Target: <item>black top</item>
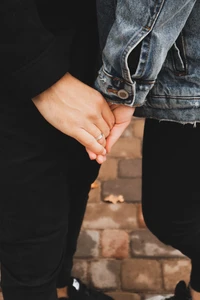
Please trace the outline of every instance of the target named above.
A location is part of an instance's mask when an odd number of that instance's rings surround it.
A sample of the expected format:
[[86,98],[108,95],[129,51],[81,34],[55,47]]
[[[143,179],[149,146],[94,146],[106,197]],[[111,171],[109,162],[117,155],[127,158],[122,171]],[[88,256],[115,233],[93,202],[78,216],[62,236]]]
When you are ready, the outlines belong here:
[[68,71],[81,80],[85,78],[85,71],[89,76],[87,82],[92,84],[94,66],[97,55],[98,39],[97,34],[96,15],[95,0],[78,0],[74,1],[64,0],[0,0],[0,87],[2,92],[11,93],[23,97],[32,98],[49,87],[64,75]]

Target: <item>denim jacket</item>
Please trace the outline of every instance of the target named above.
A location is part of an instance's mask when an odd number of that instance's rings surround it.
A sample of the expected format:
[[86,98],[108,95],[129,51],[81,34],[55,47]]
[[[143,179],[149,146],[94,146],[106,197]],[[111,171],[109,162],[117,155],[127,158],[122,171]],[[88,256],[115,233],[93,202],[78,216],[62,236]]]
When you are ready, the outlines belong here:
[[[136,107],[135,116],[149,118],[155,118],[161,120],[168,120],[183,123],[193,123],[200,122],[200,0],[97,0],[97,9],[99,28],[100,42],[102,50],[102,66],[95,82],[95,86],[104,96],[108,102],[117,103],[127,105],[132,107]],[[129,59],[135,56],[136,68],[132,67]],[[136,54],[139,48],[139,55]]]

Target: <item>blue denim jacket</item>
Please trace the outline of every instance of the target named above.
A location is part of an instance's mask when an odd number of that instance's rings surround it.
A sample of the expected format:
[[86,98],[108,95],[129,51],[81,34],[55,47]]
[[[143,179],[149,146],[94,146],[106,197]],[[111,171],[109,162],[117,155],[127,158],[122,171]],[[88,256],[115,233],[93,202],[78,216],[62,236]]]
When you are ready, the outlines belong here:
[[[183,123],[191,123],[200,122],[200,0],[97,0],[97,8],[99,27],[100,41],[102,49],[102,58],[103,62],[94,86],[103,94],[107,101],[126,105],[136,107],[135,115],[139,117],[155,118],[161,120],[168,120]],[[135,55],[137,62],[135,69],[131,68],[129,59],[131,55],[134,58],[135,51],[139,47],[139,56]]]

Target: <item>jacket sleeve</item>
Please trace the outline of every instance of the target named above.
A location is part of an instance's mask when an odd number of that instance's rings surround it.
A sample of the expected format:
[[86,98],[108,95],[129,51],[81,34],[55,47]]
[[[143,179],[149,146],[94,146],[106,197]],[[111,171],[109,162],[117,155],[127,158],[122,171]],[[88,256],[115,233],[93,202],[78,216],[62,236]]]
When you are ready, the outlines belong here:
[[[100,43],[102,48],[102,66],[99,71],[99,74],[95,82],[95,86],[104,96],[108,102],[127,105],[134,107],[143,105],[145,101],[146,97],[153,86],[166,58],[169,50],[175,43],[185,25],[197,0],[181,0],[177,1],[171,0],[160,0],[156,1],[142,0],[118,0],[115,6],[103,4],[101,0],[97,0],[97,6],[98,10]],[[181,52],[177,54],[181,57]]]
[[43,27],[38,15],[37,9],[33,0],[1,0],[0,3],[0,87],[3,92],[8,91],[6,92],[19,95],[22,97],[32,98],[49,87],[64,75],[67,71],[69,67],[69,62],[68,57],[72,34],[70,31],[68,35],[67,41],[63,41],[61,38],[57,38]]

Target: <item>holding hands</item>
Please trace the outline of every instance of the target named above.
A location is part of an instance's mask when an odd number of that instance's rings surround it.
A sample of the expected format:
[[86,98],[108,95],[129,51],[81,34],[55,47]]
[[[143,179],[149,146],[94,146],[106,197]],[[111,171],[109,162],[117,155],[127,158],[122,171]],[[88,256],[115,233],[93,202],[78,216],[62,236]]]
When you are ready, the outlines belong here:
[[100,93],[94,89],[83,83],[68,73],[67,73],[57,82],[49,88],[34,98],[32,100],[35,105],[44,118],[53,126],[62,132],[74,138],[82,144],[86,149],[91,159],[96,159],[99,164],[103,163],[106,159],[106,153],[110,151],[115,142],[116,142],[130,122],[134,111],[134,109],[123,105],[109,105]]
[[[117,141],[129,124],[130,124],[135,108],[130,107],[123,105],[110,104],[109,107],[112,112],[115,119],[115,122],[106,140],[106,153],[110,152],[112,147]],[[97,153],[95,158],[95,154],[93,153],[88,149],[86,149],[91,159],[95,159],[100,163],[104,162],[106,158],[106,155],[97,155]]]

